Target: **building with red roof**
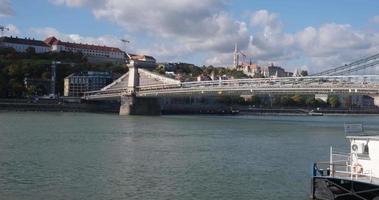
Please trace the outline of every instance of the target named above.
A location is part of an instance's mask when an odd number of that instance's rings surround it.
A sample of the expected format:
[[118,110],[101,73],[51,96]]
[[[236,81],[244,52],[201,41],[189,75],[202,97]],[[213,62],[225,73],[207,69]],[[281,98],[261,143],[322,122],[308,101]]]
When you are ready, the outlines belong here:
[[8,37],[4,36],[6,37],[0,37],[0,48],[12,48],[17,52],[27,52],[28,47],[29,48],[33,48],[35,51],[35,53],[46,53],[50,51],[50,47],[42,41],[28,38],[24,38],[12,37],[13,36]]
[[54,37],[50,37],[44,40],[44,42],[52,48],[50,49],[54,52],[64,52],[64,51],[68,52],[81,53],[86,56],[89,62],[104,62],[121,63],[125,63],[125,62],[127,58],[125,52],[119,49],[119,48],[96,45],[66,42],[63,42],[58,39]]

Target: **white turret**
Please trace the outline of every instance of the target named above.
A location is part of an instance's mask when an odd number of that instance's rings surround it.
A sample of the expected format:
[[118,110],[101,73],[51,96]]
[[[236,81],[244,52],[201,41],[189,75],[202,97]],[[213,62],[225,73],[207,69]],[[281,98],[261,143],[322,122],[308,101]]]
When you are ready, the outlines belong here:
[[238,68],[239,62],[239,61],[238,46],[236,42],[235,44],[235,48],[234,52],[233,63],[235,68]]

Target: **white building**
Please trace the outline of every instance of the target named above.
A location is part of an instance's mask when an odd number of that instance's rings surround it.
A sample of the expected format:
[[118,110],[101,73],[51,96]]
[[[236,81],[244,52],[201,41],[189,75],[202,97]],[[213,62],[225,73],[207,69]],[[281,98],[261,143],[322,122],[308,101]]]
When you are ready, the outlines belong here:
[[154,57],[146,55],[141,55],[129,54],[128,56],[130,60],[138,61],[142,62],[153,63],[155,64],[156,63],[156,59]]
[[251,64],[243,64],[238,66],[237,69],[238,71],[242,71],[245,74],[249,76],[253,77],[261,75],[262,71],[261,72],[261,67],[256,64],[249,63]]
[[35,53],[45,53],[50,52],[50,46],[46,44],[42,41],[31,39],[25,38],[11,37],[0,37],[0,47],[5,48],[12,48],[16,50],[16,52],[26,52],[27,49],[31,47],[35,49]]
[[113,81],[111,72],[107,72],[87,71],[89,72],[84,72],[74,73],[64,78],[64,96],[79,97],[83,96],[84,92],[99,90],[109,84]]
[[63,42],[54,37],[50,37],[44,40],[47,45],[51,46],[51,50],[54,52],[64,52],[64,51],[68,52],[81,53],[86,56],[89,62],[104,62],[121,63],[125,63],[126,57],[126,53],[119,49],[120,48],[111,47],[96,45],[83,44],[67,42]]

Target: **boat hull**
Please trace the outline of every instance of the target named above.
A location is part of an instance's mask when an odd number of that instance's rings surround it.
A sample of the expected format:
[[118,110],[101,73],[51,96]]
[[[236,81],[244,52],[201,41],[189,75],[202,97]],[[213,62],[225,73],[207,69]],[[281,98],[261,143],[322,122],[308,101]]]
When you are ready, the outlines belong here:
[[312,194],[310,198],[320,200],[379,200],[379,185],[373,184],[357,181],[325,176],[317,176],[312,178]]

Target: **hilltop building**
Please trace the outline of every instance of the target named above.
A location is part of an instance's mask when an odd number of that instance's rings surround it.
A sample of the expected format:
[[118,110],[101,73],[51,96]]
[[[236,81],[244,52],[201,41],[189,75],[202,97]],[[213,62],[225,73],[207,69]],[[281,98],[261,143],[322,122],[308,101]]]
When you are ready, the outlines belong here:
[[14,37],[10,36],[12,37],[0,37],[0,48],[12,48],[16,50],[16,52],[24,53],[26,52],[28,48],[33,48],[35,49],[35,53],[45,53],[50,52],[50,46],[44,43],[43,41],[31,39],[29,38],[22,38]]
[[261,75],[262,71],[261,67],[256,64],[252,63],[248,64],[243,64],[237,67],[238,72],[239,71],[241,71],[245,74],[252,77],[256,77]]
[[0,37],[0,48],[12,48],[16,50],[16,52],[26,52],[29,47],[35,48],[35,53],[62,52],[66,52],[81,53],[86,57],[88,62],[93,63],[107,63],[122,64],[127,61],[131,61],[138,62],[143,66],[147,68],[156,68],[156,60],[153,56],[144,55],[128,54],[118,48],[114,47],[103,46],[97,45],[77,43],[68,42],[64,42],[60,40],[55,37],[50,37],[44,40],[44,41],[27,38],[20,38],[10,36],[12,37]]
[[118,48],[97,45],[83,44],[79,43],[63,42],[54,37],[50,37],[46,39],[45,38],[44,42],[51,47],[51,51],[56,52],[68,52],[81,53],[87,57],[88,61],[93,63],[104,62],[120,63],[125,63],[126,57],[124,52]]
[[64,96],[77,97],[82,97],[85,92],[99,90],[109,84],[113,81],[111,72],[103,72],[90,71],[86,72],[74,73],[64,78]]
[[158,65],[155,58],[151,56],[145,55],[127,54],[127,55],[129,62],[139,63],[138,64],[139,66],[143,68],[150,69],[155,69]]
[[286,77],[287,75],[287,74],[283,68],[279,66],[274,66],[274,64],[271,64],[271,65],[267,67],[264,71],[264,76],[267,77]]
[[238,68],[239,66],[239,55],[238,46],[236,42],[234,51],[233,56],[233,64],[234,68]]
[[152,63],[156,63],[156,59],[154,57],[146,55],[142,55],[128,54],[129,59],[131,60],[143,62]]

